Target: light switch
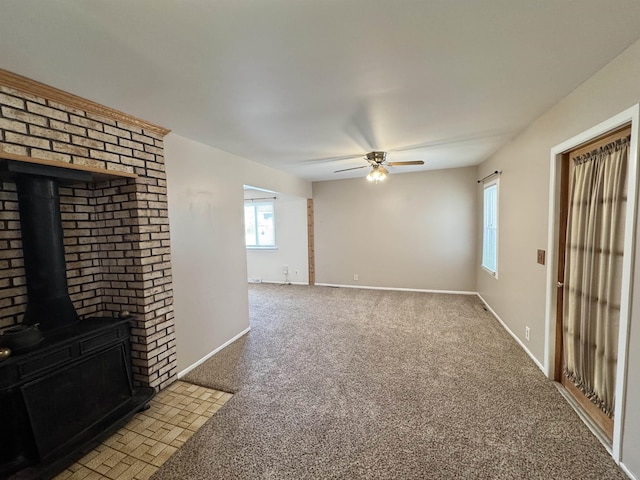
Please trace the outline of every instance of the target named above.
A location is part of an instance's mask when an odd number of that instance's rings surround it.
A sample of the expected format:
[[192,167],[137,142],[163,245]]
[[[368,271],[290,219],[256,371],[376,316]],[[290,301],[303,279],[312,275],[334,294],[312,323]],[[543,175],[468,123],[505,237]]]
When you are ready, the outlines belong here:
[[537,250],[537,263],[543,265],[545,265],[545,258],[546,254],[545,250],[539,250],[541,249]]

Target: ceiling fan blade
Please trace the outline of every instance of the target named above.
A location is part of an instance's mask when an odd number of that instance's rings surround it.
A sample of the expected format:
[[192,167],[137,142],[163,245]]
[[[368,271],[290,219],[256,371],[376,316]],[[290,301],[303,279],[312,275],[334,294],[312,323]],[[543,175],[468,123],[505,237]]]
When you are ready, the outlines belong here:
[[352,170],[364,168],[368,168],[371,166],[367,165],[362,165],[364,166],[355,167],[334,171],[334,173],[337,173]]
[[386,165],[391,166],[396,166],[417,165],[424,165],[424,161],[420,160],[415,160],[417,161],[409,161],[391,162],[387,162]]

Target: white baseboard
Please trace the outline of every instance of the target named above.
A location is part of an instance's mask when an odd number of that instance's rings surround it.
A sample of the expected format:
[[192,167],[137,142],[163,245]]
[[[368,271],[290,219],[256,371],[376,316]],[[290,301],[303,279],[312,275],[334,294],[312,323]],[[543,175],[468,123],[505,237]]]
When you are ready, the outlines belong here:
[[278,281],[262,280],[259,282],[251,282],[251,281],[248,283],[257,283],[270,284],[291,285],[309,285],[308,282],[294,282],[290,281],[288,282]]
[[178,373],[178,379],[182,378],[192,370],[198,366],[203,363],[215,354],[241,337],[250,331],[251,327],[247,328],[208,354],[190,366]]
[[403,288],[395,287],[382,287],[359,285],[343,285],[339,284],[319,283],[314,284],[318,286],[337,287],[342,288],[365,289],[377,290],[400,291],[420,292],[427,293],[455,294],[464,295],[477,295],[477,292],[465,291],[440,290],[424,289]]
[[626,475],[628,475],[631,480],[638,480],[638,479],[626,466],[623,462],[620,462],[619,465],[620,467]]
[[517,342],[530,357],[543,373],[545,373],[545,368],[535,357],[522,341],[514,333],[499,316],[489,305],[481,295],[478,292],[477,295],[486,307],[495,318],[500,322],[503,327]]

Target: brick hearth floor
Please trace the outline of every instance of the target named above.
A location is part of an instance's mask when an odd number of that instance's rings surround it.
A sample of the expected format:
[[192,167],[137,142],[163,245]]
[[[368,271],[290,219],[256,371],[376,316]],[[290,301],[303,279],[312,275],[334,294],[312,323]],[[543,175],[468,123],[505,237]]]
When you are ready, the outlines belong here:
[[57,476],[54,480],[72,480],[123,479],[140,480],[147,479],[217,411],[231,398],[231,394],[178,381],[159,393],[151,400],[149,409],[137,414],[123,427],[105,441]]

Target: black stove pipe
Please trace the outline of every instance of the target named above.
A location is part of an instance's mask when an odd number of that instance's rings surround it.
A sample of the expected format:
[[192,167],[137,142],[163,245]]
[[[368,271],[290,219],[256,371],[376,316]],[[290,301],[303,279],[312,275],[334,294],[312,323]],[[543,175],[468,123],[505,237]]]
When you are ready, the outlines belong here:
[[75,323],[79,319],[68,293],[68,289],[57,179],[34,175],[21,175],[15,179],[17,187],[22,237],[24,263],[28,298],[23,323],[27,325],[39,324],[41,330],[46,331]]

